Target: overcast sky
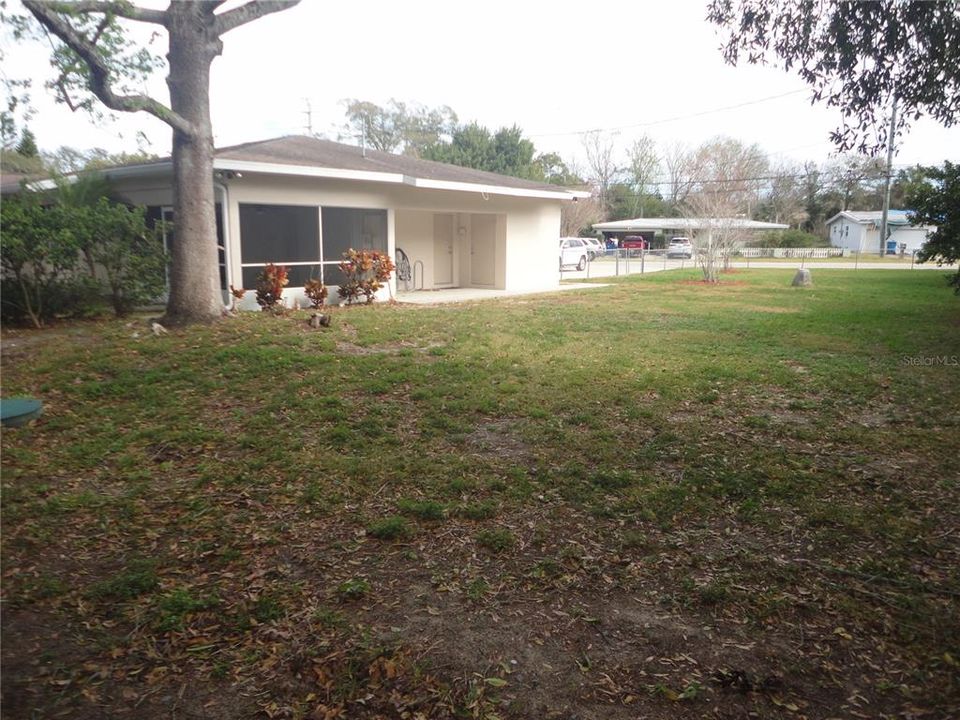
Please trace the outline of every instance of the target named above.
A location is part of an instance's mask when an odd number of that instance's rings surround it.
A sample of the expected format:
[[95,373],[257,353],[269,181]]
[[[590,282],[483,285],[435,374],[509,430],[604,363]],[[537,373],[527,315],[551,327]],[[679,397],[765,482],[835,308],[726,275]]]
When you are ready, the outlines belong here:
[[[697,144],[719,133],[759,144],[775,158],[824,161],[832,151],[827,133],[840,123],[839,111],[812,105],[802,80],[779,69],[750,66],[730,67],[723,62],[715,29],[704,21],[706,0],[551,2],[488,0],[480,5],[427,0],[347,2],[304,0],[300,6],[257,21],[224,36],[224,54],[214,62],[210,97],[217,146],[306,132],[308,99],[313,110],[313,129],[334,139],[343,119],[343,98],[357,98],[385,104],[390,98],[432,106],[449,104],[463,121],[476,120],[491,128],[517,123],[542,151],[557,151],[567,160],[581,156],[579,132],[594,128],[618,128],[617,143],[622,149],[643,132],[661,143]],[[12,44],[5,40],[5,75],[34,78],[33,101],[38,112],[30,124],[43,150],[65,145],[134,151],[139,130],[150,140],[150,151],[164,155],[170,148],[170,132],[166,125],[142,113],[97,125],[85,115],[55,104],[41,83],[52,74],[45,46]],[[899,148],[895,164],[939,164],[960,154],[960,128],[948,129],[924,120],[916,123]],[[148,88],[166,98],[162,76]],[[162,55],[166,41],[156,43]]]

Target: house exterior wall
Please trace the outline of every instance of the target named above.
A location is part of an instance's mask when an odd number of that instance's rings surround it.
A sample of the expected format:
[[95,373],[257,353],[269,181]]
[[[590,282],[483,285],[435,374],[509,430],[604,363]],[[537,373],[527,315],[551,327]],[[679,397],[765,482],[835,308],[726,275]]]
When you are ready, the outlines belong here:
[[925,227],[901,227],[893,229],[890,239],[895,241],[899,244],[906,243],[906,251],[908,254],[918,250],[926,241],[928,233],[933,229]]
[[504,249],[506,254],[505,271],[505,286],[509,289],[519,291],[533,291],[557,286],[559,278],[559,242],[561,227],[559,203],[541,203],[514,212],[506,216],[506,233]]
[[861,243],[864,251],[870,250],[869,241],[865,234],[864,226],[847,218],[841,217],[829,225],[829,237],[831,244],[835,247],[845,248],[855,252],[861,250]]
[[136,205],[153,206],[173,206],[172,178],[167,178],[136,179],[116,181],[110,181],[115,189],[129,202]]
[[[226,209],[224,216],[229,281],[239,286],[242,270],[239,205],[245,203],[386,209],[388,213],[388,252],[393,258],[398,244],[405,250],[412,265],[419,260],[424,264],[424,288],[433,288],[433,213],[454,213],[455,237],[454,280],[461,287],[471,287],[471,267],[472,217],[477,214],[496,215],[494,254],[494,288],[522,292],[554,289],[558,286],[557,243],[560,233],[560,209],[562,201],[421,188],[404,185],[324,178],[245,173],[217,184],[216,198]],[[118,191],[131,202],[146,205],[173,205],[170,177],[162,176],[117,179],[113,182]],[[381,293],[383,300],[397,293],[395,278]],[[288,288],[285,297],[305,301],[300,288]],[[252,292],[247,294],[243,307],[255,304]],[[335,288],[331,288],[330,299],[337,299]]]
[[435,287],[434,276],[434,213],[430,212],[400,209],[396,213],[396,245],[405,252],[411,265],[411,271],[415,273],[415,277],[411,277],[410,289],[416,289],[422,283],[423,290]]

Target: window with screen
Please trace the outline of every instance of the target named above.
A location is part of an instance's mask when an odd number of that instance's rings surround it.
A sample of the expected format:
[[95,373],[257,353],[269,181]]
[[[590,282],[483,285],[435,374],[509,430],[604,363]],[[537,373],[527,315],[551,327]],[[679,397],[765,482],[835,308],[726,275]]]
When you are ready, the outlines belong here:
[[240,203],[239,208],[243,287],[250,289],[254,288],[264,265],[270,263],[288,266],[289,287],[301,287],[311,277],[320,277],[321,271],[320,265],[321,255],[319,221],[319,207],[313,206],[273,205]]
[[296,262],[316,262],[320,260],[319,228],[317,207],[250,204],[241,203],[239,207],[241,240],[241,250],[244,263],[273,263],[284,264]]
[[342,275],[338,265],[347,249],[387,252],[387,210],[333,207],[322,207],[323,260],[324,283],[331,286],[339,285],[342,280]]
[[345,251],[351,248],[387,252],[387,210],[378,209],[254,204],[241,203],[239,207],[243,280],[243,287],[253,289],[264,265],[271,263],[288,266],[289,287],[302,287],[308,279],[319,278],[329,286],[339,285],[343,277],[338,267]]

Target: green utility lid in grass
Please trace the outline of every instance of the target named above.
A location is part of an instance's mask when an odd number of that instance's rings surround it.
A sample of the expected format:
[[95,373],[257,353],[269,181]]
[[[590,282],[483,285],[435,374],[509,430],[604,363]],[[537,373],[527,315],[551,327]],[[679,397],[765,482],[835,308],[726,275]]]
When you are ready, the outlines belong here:
[[30,398],[10,398],[0,400],[0,420],[4,426],[14,427],[21,426],[39,417],[42,413],[42,401]]

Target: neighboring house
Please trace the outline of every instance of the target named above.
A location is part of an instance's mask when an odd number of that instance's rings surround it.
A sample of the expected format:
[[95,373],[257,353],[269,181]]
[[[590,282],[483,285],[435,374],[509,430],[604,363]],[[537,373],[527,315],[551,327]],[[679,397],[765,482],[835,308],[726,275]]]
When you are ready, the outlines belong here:
[[[413,275],[407,283],[394,277],[382,297],[404,290],[470,287],[525,292],[552,290],[559,286],[557,255],[561,204],[588,195],[541,183],[351,146],[304,136],[290,136],[215,150],[214,179],[221,282],[227,303],[229,285],[252,289],[265,263],[288,265],[290,282],[285,296],[302,298],[302,286],[310,277],[320,277],[331,288],[330,299],[335,302],[341,275],[338,264],[347,248],[378,250],[397,258],[402,250]],[[173,220],[167,245],[176,241],[172,205],[172,162],[167,159],[145,164],[122,166],[101,171],[125,200],[148,207],[148,218]],[[255,307],[253,293],[248,293],[243,305]]]
[[[854,252],[878,253],[880,249],[880,227],[882,220],[882,211],[843,211],[826,221],[830,243],[834,246],[847,249]],[[925,242],[929,232],[935,231],[936,227],[922,226],[910,226],[908,216],[909,210],[888,210],[889,235],[887,239],[885,253],[899,253],[901,244],[905,245],[905,253],[911,253],[919,249]]]

